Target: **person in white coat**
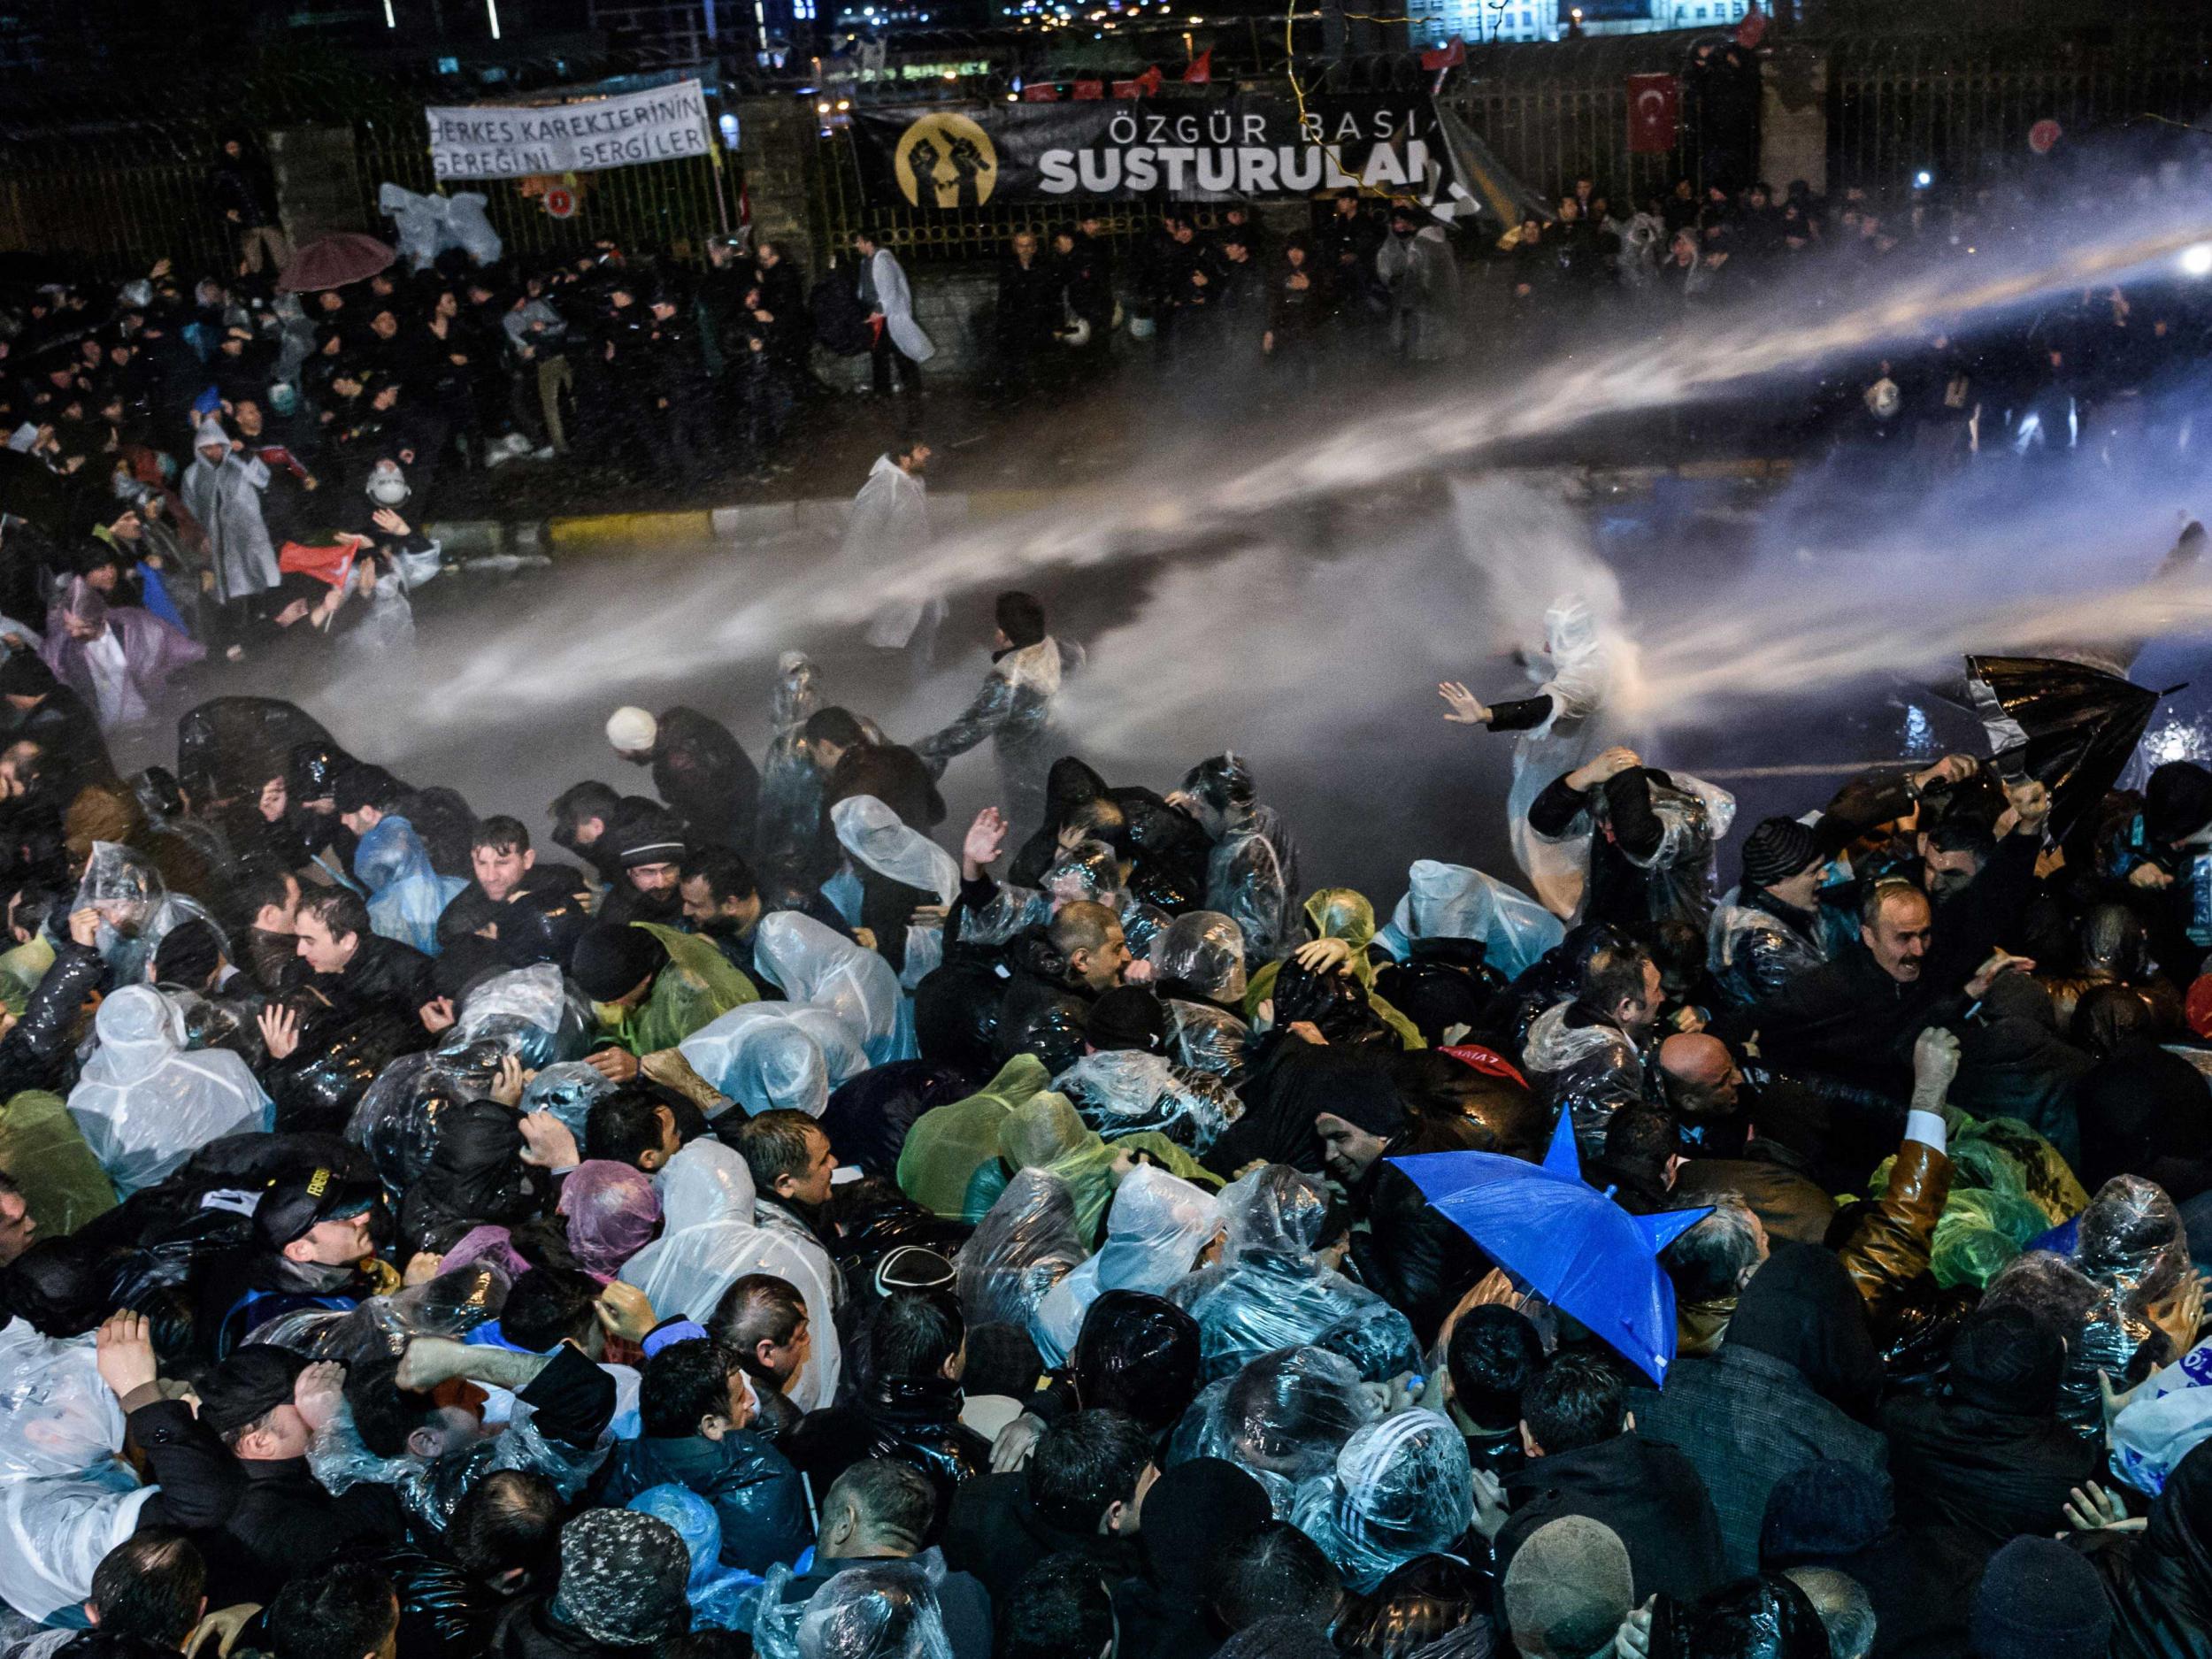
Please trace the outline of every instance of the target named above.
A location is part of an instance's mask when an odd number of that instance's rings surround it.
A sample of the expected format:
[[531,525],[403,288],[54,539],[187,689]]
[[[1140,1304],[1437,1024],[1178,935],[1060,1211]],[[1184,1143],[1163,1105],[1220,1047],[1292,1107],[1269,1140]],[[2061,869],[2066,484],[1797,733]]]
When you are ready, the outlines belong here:
[[927,670],[937,634],[947,614],[947,603],[940,593],[909,598],[897,590],[896,581],[904,566],[926,550],[930,538],[925,470],[933,452],[926,442],[909,437],[876,460],[868,478],[856,497],[842,547],[842,557],[873,582],[891,581],[894,592],[872,621],[865,635],[870,644],[885,650],[913,649],[918,670]]
[[911,402],[921,395],[918,365],[934,355],[934,345],[913,317],[910,288],[896,257],[880,244],[876,233],[865,228],[854,232],[853,245],[859,259],[859,296],[873,334],[871,353],[873,391],[879,397],[890,396],[895,365],[901,394]]

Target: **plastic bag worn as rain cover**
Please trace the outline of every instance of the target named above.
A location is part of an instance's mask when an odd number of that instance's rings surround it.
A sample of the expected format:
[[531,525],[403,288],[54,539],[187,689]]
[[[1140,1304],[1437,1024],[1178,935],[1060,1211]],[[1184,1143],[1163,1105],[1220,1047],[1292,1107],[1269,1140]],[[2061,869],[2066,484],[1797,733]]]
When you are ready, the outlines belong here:
[[580,1060],[588,1036],[591,1017],[588,1004],[568,986],[558,966],[547,963],[509,971],[483,980],[467,995],[454,1030],[441,1046],[447,1049],[489,1035],[518,1035],[522,1039],[518,1057],[526,1069],[540,1072],[555,1064]]
[[1434,1412],[1417,1407],[1357,1429],[1344,1446],[1330,1475],[1310,1483],[1294,1504],[1294,1521],[1337,1563],[1348,1586],[1363,1594],[1372,1591],[1391,1571],[1420,1555],[1448,1552],[1464,1531],[1473,1509],[1473,1479],[1465,1439],[1451,1423]]
[[1177,917],[1155,942],[1151,961],[1157,979],[1184,985],[1208,1002],[1228,1009],[1240,1005],[1246,987],[1243,937],[1233,920],[1217,911],[1199,910]]
[[1194,1455],[1227,1459],[1248,1471],[1264,1487],[1279,1517],[1288,1518],[1302,1484],[1330,1473],[1350,1436],[1381,1415],[1381,1402],[1348,1359],[1315,1348],[1292,1348],[1264,1355],[1246,1364],[1235,1376],[1208,1387],[1202,1425]]
[[868,1563],[841,1571],[807,1602],[796,1631],[796,1659],[952,1659],[952,1647],[945,1631],[936,1594],[926,1569],[914,1560]]
[[842,938],[821,924],[791,910],[765,916],[757,927],[755,962],[791,1002],[826,1008],[844,1018],[862,1042],[872,1064],[903,1056],[895,1054],[902,994],[894,971],[881,956]]
[[796,1110],[819,1118],[832,1092],[869,1067],[866,1054],[849,1024],[831,1009],[765,1001],[734,1007],[678,1044],[684,1058],[711,1087],[741,1105],[748,1115],[780,1109]]
[[457,1338],[499,1316],[511,1286],[506,1272],[488,1256],[440,1273],[425,1282],[387,1295],[372,1296],[349,1310],[302,1310],[279,1316],[248,1333],[245,1344],[279,1347],[301,1354],[314,1361],[334,1360],[354,1365],[381,1356],[397,1356],[417,1335]]
[[501,1057],[515,1050],[495,1040],[484,1040],[457,1048],[403,1056],[388,1065],[365,1094],[346,1131],[346,1138],[366,1149],[381,1181],[396,1199],[419,1180],[428,1164],[447,1112],[472,1100],[487,1097]]
[[1025,1168],[1015,1175],[958,1253],[956,1267],[958,1295],[968,1324],[1004,1323],[1026,1330],[1042,1298],[1082,1261],[1086,1254],[1077,1231],[1075,1200],[1067,1183],[1041,1168]]
[[518,1106],[521,1112],[549,1111],[581,1142],[591,1107],[619,1087],[595,1068],[580,1061],[562,1062],[544,1068],[526,1085]]
[[228,954],[228,935],[198,902],[188,896],[170,894],[156,866],[144,855],[115,842],[95,841],[72,910],[93,909],[101,918],[95,946],[119,987],[143,983],[162,939],[177,926],[193,919],[206,922]]
[[1388,927],[1379,936],[1393,955],[1403,961],[1417,940],[1440,938],[1480,941],[1486,946],[1485,961],[1511,979],[1517,978],[1562,941],[1564,925],[1548,910],[1511,886],[1470,867],[1421,859],[1409,869],[1409,890],[1394,908]]
[[121,1198],[163,1180],[201,1148],[222,1136],[269,1129],[273,1107],[243,1061],[227,1050],[187,1053],[181,1013],[150,985],[131,983],[107,997],[94,1018],[96,1046],[68,1099],[68,1110]]
[[180,718],[178,725],[178,781],[196,805],[227,800],[259,787],[270,776],[284,776],[291,753],[303,745],[335,749],[327,729],[296,704],[280,699],[225,695],[202,703]]

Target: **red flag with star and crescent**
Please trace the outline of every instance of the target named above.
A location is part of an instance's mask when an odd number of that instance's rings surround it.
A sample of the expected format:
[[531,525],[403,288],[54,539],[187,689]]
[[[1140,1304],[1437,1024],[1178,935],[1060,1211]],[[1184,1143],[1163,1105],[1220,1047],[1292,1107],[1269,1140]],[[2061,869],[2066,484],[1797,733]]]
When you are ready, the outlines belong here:
[[1677,147],[1679,100],[1678,79],[1671,73],[1644,73],[1627,76],[1628,149],[1632,154],[1660,154],[1671,152]]

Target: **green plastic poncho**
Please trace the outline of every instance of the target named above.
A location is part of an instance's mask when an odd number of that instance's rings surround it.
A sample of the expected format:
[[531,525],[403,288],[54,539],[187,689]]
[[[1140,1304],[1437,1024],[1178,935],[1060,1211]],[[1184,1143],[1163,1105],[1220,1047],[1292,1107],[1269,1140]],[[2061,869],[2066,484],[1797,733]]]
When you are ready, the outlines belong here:
[[1143,1154],[1167,1171],[1212,1188],[1219,1183],[1185,1150],[1154,1131],[1118,1138],[1110,1147],[1083,1120],[1064,1095],[1040,1091],[1006,1117],[999,1128],[998,1156],[979,1165],[967,1185],[962,1218],[979,1223],[1019,1171],[1033,1168],[1059,1179],[1074,1202],[1077,1235],[1087,1250],[1098,1240],[1115,1187],[1114,1165],[1118,1153]]
[[759,1000],[759,993],[749,979],[727,961],[710,941],[655,923],[632,923],[648,932],[668,950],[669,962],[657,976],[645,1003],[635,1009],[617,1009],[595,1003],[599,1042],[612,1042],[639,1058],[672,1048],[732,1008]]
[[24,1091],[12,1097],[0,1110],[0,1164],[19,1184],[40,1238],[57,1238],[73,1233],[96,1217],[114,1208],[118,1201],[113,1187],[60,1096],[43,1091]]
[[[1417,1049],[1426,1046],[1416,1025],[1374,991],[1375,968],[1367,953],[1378,930],[1373,906],[1363,895],[1348,887],[1317,889],[1306,902],[1304,909],[1317,938],[1341,939],[1353,948],[1348,970],[1360,984],[1371,1010],[1397,1034],[1405,1048]],[[1261,1005],[1271,998],[1281,965],[1279,961],[1266,964],[1250,976],[1242,1005],[1247,1022],[1256,1019]]]
[[[1966,1283],[1983,1287],[2035,1239],[2087,1207],[2088,1196],[2054,1145],[2024,1123],[2006,1117],[1978,1120],[1954,1106],[1947,1110],[1948,1152],[1954,1179],[1932,1240],[1931,1274],[1946,1288]],[[1894,1157],[1878,1166],[1869,1181],[1870,1194],[1878,1199],[1885,1193]]]
[[908,1197],[942,1219],[963,1219],[968,1187],[979,1169],[997,1160],[1001,1126],[1016,1108],[1046,1088],[1050,1079],[1048,1067],[1035,1056],[1023,1054],[1013,1056],[979,1093],[926,1111],[913,1123],[902,1147],[896,1173],[899,1186]]
[[42,934],[0,955],[0,1002],[19,1018],[27,1008],[28,997],[55,960],[55,946]]

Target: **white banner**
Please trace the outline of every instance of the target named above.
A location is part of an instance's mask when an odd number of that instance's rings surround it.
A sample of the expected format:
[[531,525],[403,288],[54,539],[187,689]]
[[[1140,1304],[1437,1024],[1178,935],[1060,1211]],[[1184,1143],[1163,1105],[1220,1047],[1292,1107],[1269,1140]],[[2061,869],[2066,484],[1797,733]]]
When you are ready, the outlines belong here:
[[426,109],[435,173],[439,180],[511,178],[598,170],[709,154],[711,139],[701,84],[695,79],[657,88],[575,104],[535,107],[492,105],[432,106]]

